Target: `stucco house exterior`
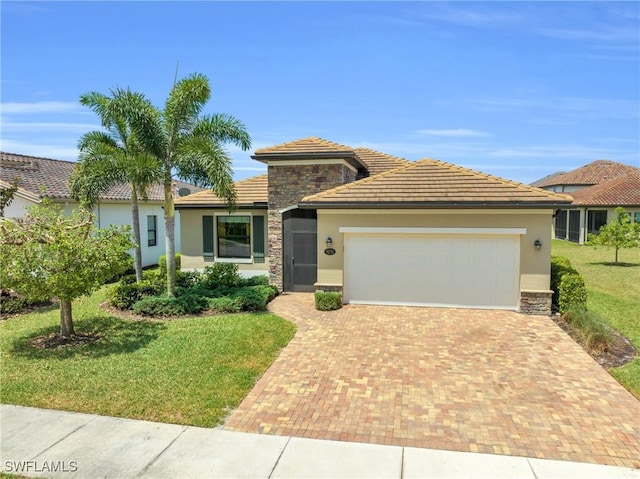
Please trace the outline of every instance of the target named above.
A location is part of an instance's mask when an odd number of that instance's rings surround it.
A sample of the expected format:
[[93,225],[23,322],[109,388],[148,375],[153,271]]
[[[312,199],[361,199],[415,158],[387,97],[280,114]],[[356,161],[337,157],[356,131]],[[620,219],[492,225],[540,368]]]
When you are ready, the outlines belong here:
[[[0,180],[2,187],[7,187],[15,178],[19,178],[18,189],[11,204],[6,208],[4,215],[8,218],[22,218],[27,208],[42,201],[46,197],[63,208],[67,213],[78,206],[78,202],[72,198],[68,183],[76,163],[74,162],[0,152]],[[142,262],[143,266],[157,264],[159,256],[165,253],[164,215],[163,210],[163,186],[159,184],[153,187],[149,193],[149,201],[139,201]],[[128,185],[119,185],[101,196],[100,200],[93,210],[96,226],[101,227],[112,225],[131,225],[131,192]],[[176,196],[182,193],[202,191],[203,189],[178,181],[174,184]],[[176,251],[180,251],[180,217],[176,214]]]
[[441,306],[521,310],[528,313],[550,313],[550,221],[555,210],[572,202],[568,196],[525,185],[431,159],[412,162],[364,148],[355,148],[312,137],[256,150],[253,158],[267,165],[268,173],[237,182],[238,208],[230,212],[210,190],[175,200],[182,219],[182,269],[201,269],[217,261],[237,263],[242,274],[269,274],[271,282],[284,291],[340,290],[345,303]]
[[608,160],[598,160],[566,173],[549,176],[533,184],[533,185],[549,191],[569,193],[573,200],[571,207],[558,209],[554,214],[553,227],[553,237],[578,243],[584,244],[589,234],[597,234],[602,226],[613,220],[616,216],[615,209],[620,206],[625,208],[631,215],[632,221],[640,222],[640,168]]

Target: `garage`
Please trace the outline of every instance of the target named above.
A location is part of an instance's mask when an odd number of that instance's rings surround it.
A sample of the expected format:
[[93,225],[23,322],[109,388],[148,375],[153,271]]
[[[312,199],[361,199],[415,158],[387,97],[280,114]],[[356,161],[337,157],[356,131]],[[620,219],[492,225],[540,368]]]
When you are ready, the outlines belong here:
[[340,232],[344,234],[344,300],[348,303],[504,309],[517,310],[520,296],[520,235],[525,234],[527,230],[516,228],[391,228],[341,227]]

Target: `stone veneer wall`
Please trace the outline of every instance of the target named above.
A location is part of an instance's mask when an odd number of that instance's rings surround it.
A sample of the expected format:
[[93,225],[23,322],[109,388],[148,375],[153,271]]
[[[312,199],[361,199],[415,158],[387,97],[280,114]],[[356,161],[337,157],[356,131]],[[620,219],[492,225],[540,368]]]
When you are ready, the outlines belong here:
[[521,291],[520,296],[520,312],[524,314],[539,315],[543,315],[550,316],[551,314],[552,296],[553,292],[549,290],[550,291]]
[[314,194],[354,181],[357,174],[343,164],[276,165],[268,165],[268,247],[270,282],[277,286],[279,290],[283,290],[283,256],[282,215],[279,210],[295,205],[306,196]]

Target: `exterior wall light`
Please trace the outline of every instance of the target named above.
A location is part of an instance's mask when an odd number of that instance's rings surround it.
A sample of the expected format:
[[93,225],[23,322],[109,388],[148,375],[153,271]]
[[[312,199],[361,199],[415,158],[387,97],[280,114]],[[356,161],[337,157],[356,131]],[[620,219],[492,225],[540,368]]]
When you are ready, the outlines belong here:
[[326,243],[326,247],[329,248],[333,247],[332,246],[333,241],[331,237],[327,237]]
[[334,255],[336,252],[334,248],[332,248],[333,241],[331,237],[327,237],[326,242],[326,248],[323,252],[327,255]]
[[542,242],[538,239],[537,238],[534,242],[534,245],[535,249],[539,251],[540,250],[542,246]]

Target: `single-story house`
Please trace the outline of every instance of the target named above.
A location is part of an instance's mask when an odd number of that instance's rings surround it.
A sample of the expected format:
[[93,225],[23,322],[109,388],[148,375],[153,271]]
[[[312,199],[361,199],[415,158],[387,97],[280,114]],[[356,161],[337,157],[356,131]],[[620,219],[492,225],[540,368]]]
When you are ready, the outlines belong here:
[[616,216],[615,209],[620,206],[630,212],[633,221],[640,222],[640,168],[608,160],[598,160],[561,175],[552,175],[532,184],[549,191],[568,193],[573,199],[571,207],[558,209],[554,215],[553,228],[553,237],[583,244],[589,234],[597,234],[602,226],[613,220]]
[[414,162],[364,148],[355,148],[312,137],[256,150],[253,158],[268,165],[268,173],[237,182],[237,208],[232,212],[209,190],[175,200],[182,219],[182,268],[199,269],[216,262],[235,262],[243,274],[269,274],[271,282],[284,291],[340,290],[345,303],[440,306],[507,309],[538,313],[550,313],[550,221],[555,210],[572,202],[569,197],[428,158]]
[[[38,203],[46,197],[63,208],[68,213],[79,204],[72,198],[68,183],[76,164],[75,162],[0,152],[0,187],[7,188],[15,178],[19,178],[18,189],[11,204],[5,210],[4,215],[8,218],[23,218],[26,208]],[[165,253],[165,243],[163,203],[164,194],[162,185],[158,184],[149,191],[149,201],[139,201],[142,261],[143,266],[157,264],[159,256]],[[96,226],[101,227],[112,225],[131,225],[131,193],[129,185],[123,184],[115,187],[100,197],[100,200],[93,210]],[[189,184],[176,181],[175,186],[176,197],[204,190]],[[180,217],[176,214],[176,251],[180,251]]]

